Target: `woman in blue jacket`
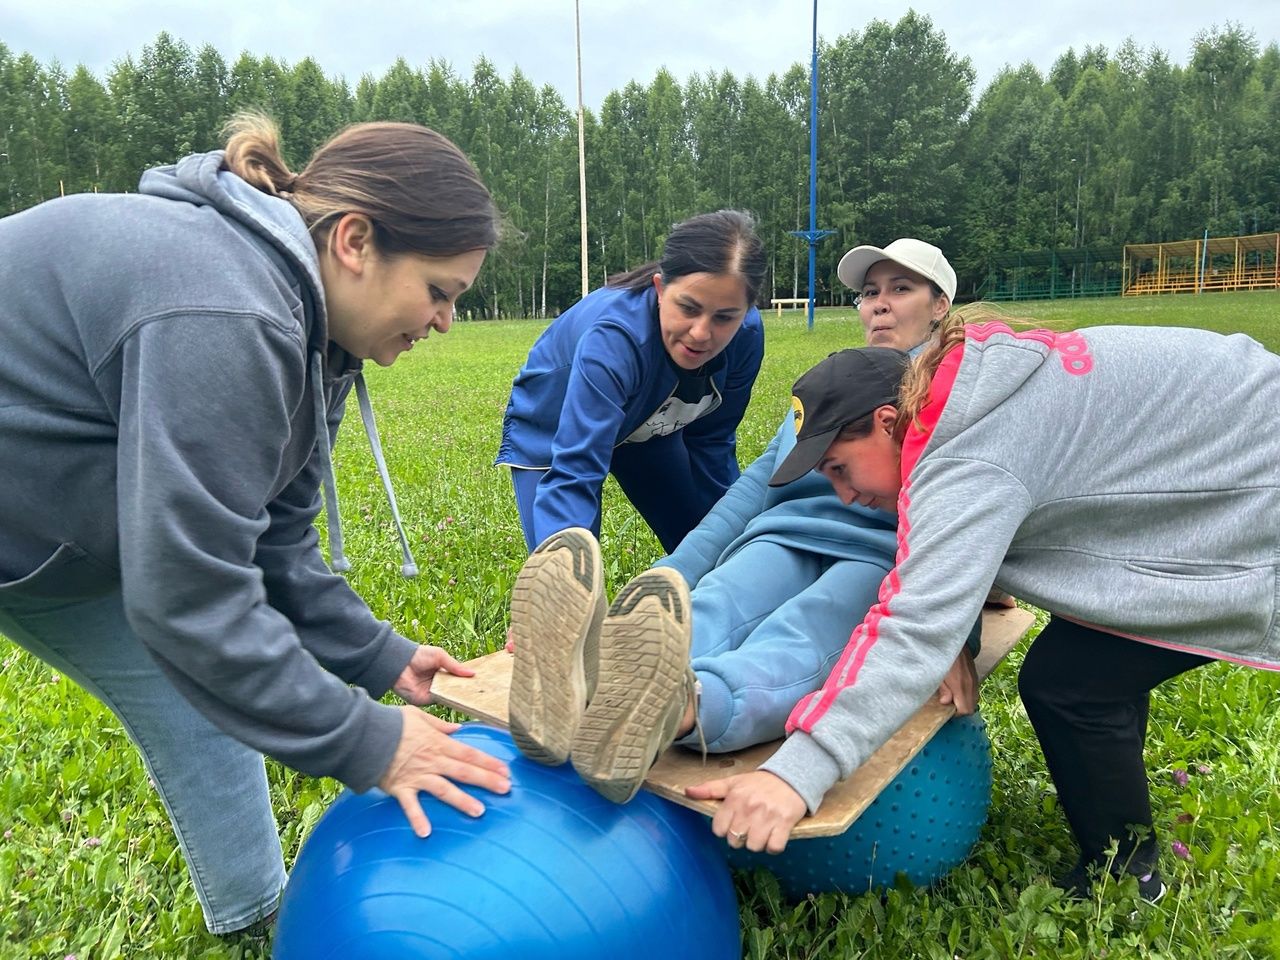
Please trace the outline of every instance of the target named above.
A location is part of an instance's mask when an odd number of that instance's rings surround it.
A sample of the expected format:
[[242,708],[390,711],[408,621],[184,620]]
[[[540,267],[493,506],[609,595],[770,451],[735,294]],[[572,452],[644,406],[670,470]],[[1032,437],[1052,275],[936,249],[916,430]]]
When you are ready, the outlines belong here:
[[665,244],[662,259],[618,276],[559,316],[538,339],[512,386],[497,463],[510,467],[521,522],[529,550],[564,528],[583,527],[599,533],[602,485],[610,472],[667,550],[673,549],[738,477],[736,434],[763,356],[763,327],[755,302],[766,268],[765,252],[749,216],[732,210],[693,217],[675,226]]
[[[398,798],[419,835],[429,830],[417,798],[423,789],[475,816],[484,808],[449,781],[506,791],[510,782],[503,764],[448,737],[455,727],[414,708],[377,703],[391,689],[413,705],[427,704],[434,673],[461,668],[439,648],[417,645],[380,620],[323,561],[314,527],[322,483],[333,494],[330,444],[353,384],[366,411],[361,361],[388,365],[431,332],[448,330],[456,298],[472,283],[498,232],[491,196],[458,148],[434,131],[411,124],[360,124],[338,134],[296,175],[282,161],[276,129],[264,116],[235,120],[227,148],[145,172],[136,194],[68,196],[0,220],[0,604],[0,631],[108,705],[138,747],[177,835],[210,931],[223,935],[251,926],[274,910],[286,877],[262,760],[264,753],[312,776],[332,776],[358,791],[378,785]],[[330,545],[335,568],[343,569],[335,503],[329,498]]]

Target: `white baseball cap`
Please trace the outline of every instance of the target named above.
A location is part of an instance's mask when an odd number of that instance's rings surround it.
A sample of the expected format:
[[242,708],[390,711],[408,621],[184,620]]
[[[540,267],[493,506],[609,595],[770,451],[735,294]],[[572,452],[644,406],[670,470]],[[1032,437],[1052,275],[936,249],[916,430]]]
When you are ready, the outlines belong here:
[[894,241],[882,249],[868,245],[858,246],[848,251],[842,258],[837,269],[838,278],[850,288],[860,291],[865,281],[867,271],[875,264],[883,260],[887,260],[900,264],[934,282],[954,302],[957,281],[955,272],[939,248],[923,241],[911,238],[902,238]]

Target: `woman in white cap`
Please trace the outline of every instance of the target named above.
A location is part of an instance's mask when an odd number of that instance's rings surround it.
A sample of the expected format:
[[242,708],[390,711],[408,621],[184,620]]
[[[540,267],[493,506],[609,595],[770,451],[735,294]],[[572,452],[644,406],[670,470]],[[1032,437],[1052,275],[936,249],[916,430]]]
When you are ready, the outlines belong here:
[[[914,357],[923,349],[927,340],[949,314],[956,287],[955,273],[938,248],[917,239],[901,238],[882,249],[872,246],[860,246],[849,251],[839,263],[838,274],[843,283],[860,292],[856,300],[869,346],[886,346],[904,350]],[[1012,595],[993,587],[986,598],[989,605],[1010,608],[1016,605]]]
[[[767,482],[794,447],[801,419],[797,410],[787,415],[768,447],[675,551],[625,586],[600,626],[604,600],[598,548],[587,530],[570,531],[533,557],[516,583],[522,603],[513,605],[512,636],[532,655],[517,659],[511,714],[517,740],[531,757],[560,763],[569,755],[584,779],[615,800],[627,800],[638,790],[654,758],[673,742],[723,753],[781,737],[793,706],[827,677],[855,627],[875,601],[879,585],[893,564],[897,545],[896,517],[871,502],[841,503],[821,474],[810,472],[780,490]],[[949,312],[957,283],[954,272],[938,247],[909,237],[882,248],[861,245],[844,255],[837,274],[858,293],[858,310],[869,344],[918,351]],[[941,698],[966,714],[976,707],[976,629],[942,685]],[[593,651],[599,639],[599,691],[586,706],[583,650]],[[595,656],[588,652],[585,669],[594,678]]]
[[856,302],[868,346],[888,346],[914,354],[920,350],[930,335],[950,312],[958,282],[954,271],[937,246],[912,238],[900,238],[883,248],[866,245],[855,247],[844,255],[837,269],[838,279],[857,292]]

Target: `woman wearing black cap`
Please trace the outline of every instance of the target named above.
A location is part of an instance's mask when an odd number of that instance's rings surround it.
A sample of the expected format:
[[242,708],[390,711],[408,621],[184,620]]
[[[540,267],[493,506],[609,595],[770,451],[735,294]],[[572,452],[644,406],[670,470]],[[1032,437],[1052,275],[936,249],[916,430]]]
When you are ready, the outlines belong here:
[[[725,797],[714,829],[742,837],[750,849],[779,849],[805,810],[815,810],[832,784],[851,774],[930,694],[958,649],[957,629],[977,612],[982,590],[995,581],[1054,615],[1025,656],[1019,691],[1042,746],[1060,803],[1082,853],[1075,867],[1056,882],[1073,894],[1082,893],[1099,870],[1133,874],[1144,899],[1162,896],[1143,753],[1150,689],[1213,658],[1279,671],[1280,452],[1257,430],[1280,410],[1280,359],[1244,335],[1222,336],[1201,330],[1104,327],[1066,333],[951,321],[906,375],[898,408],[846,388],[853,368],[860,378],[879,374],[884,394],[894,389],[893,365],[877,365],[866,350],[836,353],[796,382],[795,392],[813,425],[774,480],[816,467],[845,502],[897,503],[901,544],[894,572],[822,688],[799,702],[788,721],[788,739],[761,771],[702,787],[700,795]],[[1187,411],[1230,411],[1230,416],[1189,416]]]

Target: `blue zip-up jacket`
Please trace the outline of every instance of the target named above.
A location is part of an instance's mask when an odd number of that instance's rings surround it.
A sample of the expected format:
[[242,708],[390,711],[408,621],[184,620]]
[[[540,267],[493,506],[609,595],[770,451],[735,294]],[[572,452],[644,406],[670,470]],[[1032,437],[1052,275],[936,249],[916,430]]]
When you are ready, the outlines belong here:
[[[504,421],[502,441],[496,462],[515,468],[546,469],[546,474],[539,483],[534,506],[534,543],[570,526],[593,527],[599,512],[602,485],[610,469],[613,449],[633,434],[671,395],[679,379],[660,337],[655,290],[603,288],[590,294],[550,324],[536,342],[514,382]],[[740,472],[736,457],[736,430],[744,414],[763,355],[763,326],[758,310],[752,306],[727,348],[706,367],[720,400],[718,408],[681,428],[695,484],[711,491],[712,502],[732,486]]]
[[0,220],[0,604],[25,597],[78,599],[120,590],[129,623],[176,688],[223,731],[299,770],[366,789],[383,774],[401,737],[400,711],[370,699],[389,689],[417,647],[377,619],[341,578],[324,566],[315,529],[321,479],[329,469],[326,429],[335,429],[360,363],[329,347],[317,253],[302,219],[288,202],[265,195],[225,169],[220,150],[146,172],[136,195],[72,195]]

